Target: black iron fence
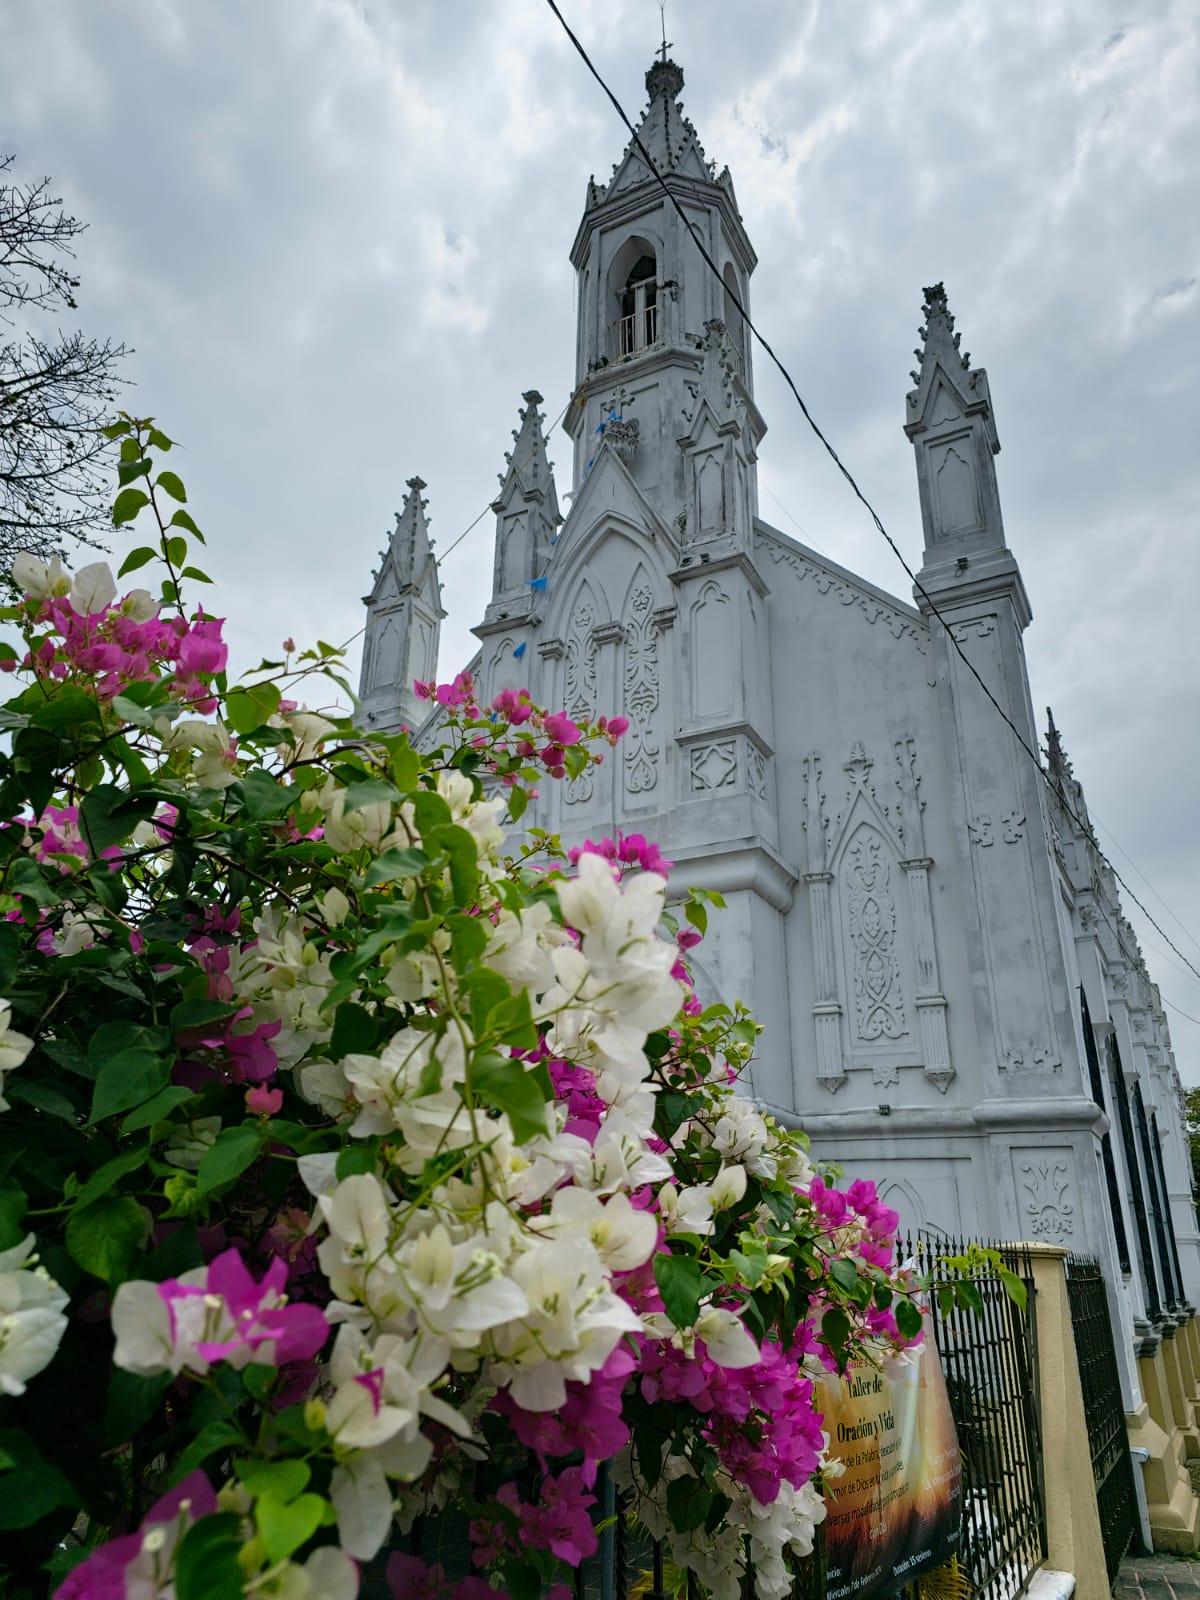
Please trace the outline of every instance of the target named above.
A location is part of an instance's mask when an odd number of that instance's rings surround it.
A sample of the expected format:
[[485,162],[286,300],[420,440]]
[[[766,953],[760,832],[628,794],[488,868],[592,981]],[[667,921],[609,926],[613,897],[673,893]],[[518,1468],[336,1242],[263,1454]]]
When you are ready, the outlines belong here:
[[1114,1581],[1119,1564],[1135,1537],[1138,1517],[1133,1466],[1130,1454],[1105,1281],[1098,1260],[1072,1255],[1067,1260],[1067,1290],[1084,1403],[1092,1467],[1109,1579]]
[[[1016,1244],[992,1244],[1006,1267],[1025,1285],[1026,1303],[1022,1309],[995,1275],[975,1278],[980,1304],[975,1310],[957,1303],[943,1311],[934,1298],[935,1333],[958,1435],[963,1471],[963,1530],[961,1563],[977,1600],[1011,1600],[1023,1593],[1047,1553],[1034,1284],[1029,1254]],[[923,1241],[924,1250],[933,1257],[961,1255],[968,1249],[964,1241],[944,1238]],[[950,1284],[955,1274],[943,1268],[937,1279]]]
[[[1023,1310],[994,1275],[977,1277],[978,1307],[933,1305],[935,1333],[959,1440],[963,1472],[963,1528],[960,1563],[975,1600],[1017,1600],[1046,1556],[1046,1545],[1034,1291],[1030,1259],[1018,1245],[991,1245],[1027,1289]],[[575,1578],[575,1600],[703,1600],[700,1585],[672,1565],[667,1548],[629,1515],[604,1467],[596,1485],[599,1550],[580,1565]],[[465,1523],[450,1512],[415,1528],[403,1545],[457,1577],[470,1570]],[[792,1600],[822,1600],[824,1592],[823,1553],[820,1544],[797,1582]],[[907,1241],[906,1250],[925,1271],[937,1256],[961,1255],[968,1247],[962,1240]],[[391,1593],[382,1580],[382,1557],[375,1571],[368,1570],[362,1589],[363,1600],[382,1600]],[[934,1281],[952,1282],[956,1274],[941,1268]],[[915,1588],[903,1592],[915,1600]]]

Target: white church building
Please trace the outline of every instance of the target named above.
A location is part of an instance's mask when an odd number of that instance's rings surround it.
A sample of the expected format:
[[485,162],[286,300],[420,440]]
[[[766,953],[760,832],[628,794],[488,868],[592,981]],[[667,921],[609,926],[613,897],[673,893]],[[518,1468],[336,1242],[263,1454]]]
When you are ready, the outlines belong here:
[[[631,727],[604,765],[571,782],[544,785],[535,820],[573,841],[622,829],[647,834],[675,864],[673,882],[720,889],[727,902],[692,964],[702,995],[747,1001],[764,1026],[751,1092],[851,1175],[871,1177],[911,1230],[1049,1242],[1099,1256],[1108,1277],[1130,1427],[1151,1429],[1139,1384],[1145,1361],[1200,1305],[1200,1250],[1180,1086],[1164,1011],[1088,825],[1085,801],[1052,721],[1042,733],[1031,700],[1022,638],[1033,614],[1015,550],[1005,540],[995,462],[1000,445],[987,376],[964,358],[942,286],[925,289],[921,359],[899,419],[913,446],[924,536],[916,604],[881,591],[761,519],[755,467],[767,426],[755,403],[751,343],[733,297],[748,309],[755,261],[728,170],[715,171],[678,103],[684,75],[669,59],[650,67],[640,139],[724,274],[720,282],[632,143],[605,186],[591,181],[570,257],[577,276],[576,391],[564,423],[574,446],[567,516],[561,514],[536,391],[528,391],[497,501],[492,600],[475,628],[481,697],[526,685],[537,702],[580,719],[619,712]],[[436,674],[441,598],[420,478],[414,478],[370,591],[361,691],[364,713],[378,729],[419,725],[427,711],[410,686]],[[1155,1514],[1195,1542],[1198,1505],[1183,1480],[1163,1484]],[[1033,752],[1039,768],[984,693],[980,678]]]

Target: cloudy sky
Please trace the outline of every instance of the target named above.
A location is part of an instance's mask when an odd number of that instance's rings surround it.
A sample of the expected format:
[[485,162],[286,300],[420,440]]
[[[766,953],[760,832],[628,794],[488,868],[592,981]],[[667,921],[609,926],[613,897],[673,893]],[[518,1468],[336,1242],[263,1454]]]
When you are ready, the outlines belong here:
[[[988,367],[1003,453],[998,463],[1009,542],[1021,562],[1036,614],[1027,638],[1036,705],[1052,704],[1108,851],[1197,967],[1200,885],[1197,599],[1200,595],[1200,9],[1193,0],[667,0],[667,31],[688,77],[682,100],[711,158],[729,165],[759,261],[752,310],[915,567],[922,545],[911,450],[900,430],[923,285],[943,278],[974,364]],[[408,476],[424,476],[436,540],[444,549],[490,501],[523,389],[539,387],[554,417],[572,382],[573,278],[567,259],[590,172],[606,177],[626,138],[542,0],[0,0],[0,148],[16,152],[20,178],[52,174],[69,208],[92,224],[79,249],[83,325],[132,345],[130,403],[187,445],[180,461],[242,660],[276,649],[282,637],[349,639],[361,626],[361,596]],[[901,596],[908,583],[759,356],[758,397],[770,427],[761,458],[762,511],[768,519]],[[657,0],[562,0],[563,9],[631,114],[643,106],[642,76],[660,36]],[[466,660],[491,577],[490,517],[445,562],[444,672]],[[1134,912],[1154,972],[1173,1005],[1200,1019],[1200,983]],[[1171,1014],[1183,1074],[1200,1082],[1200,1026]]]

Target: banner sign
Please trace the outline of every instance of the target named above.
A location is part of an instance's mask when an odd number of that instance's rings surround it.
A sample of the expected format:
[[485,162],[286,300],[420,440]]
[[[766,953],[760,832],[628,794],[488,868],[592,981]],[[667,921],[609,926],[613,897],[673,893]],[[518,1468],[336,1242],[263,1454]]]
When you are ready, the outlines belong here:
[[943,1565],[960,1550],[962,1486],[959,1446],[939,1357],[928,1317],[920,1356],[905,1365],[890,1363],[886,1371],[864,1366],[850,1369],[844,1377],[827,1376],[817,1385],[831,1457],[841,1457],[846,1472],[826,1488],[826,1600],[862,1600],[894,1594],[919,1575]]

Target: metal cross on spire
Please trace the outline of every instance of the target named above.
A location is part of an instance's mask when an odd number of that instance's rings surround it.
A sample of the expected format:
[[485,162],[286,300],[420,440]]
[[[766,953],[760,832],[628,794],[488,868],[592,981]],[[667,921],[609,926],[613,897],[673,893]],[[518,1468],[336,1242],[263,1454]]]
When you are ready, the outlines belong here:
[[666,0],[658,0],[662,27],[661,32],[662,41],[661,46],[661,60],[665,64],[668,58],[667,53],[672,46],[667,40],[666,35],[665,15],[666,11]]

